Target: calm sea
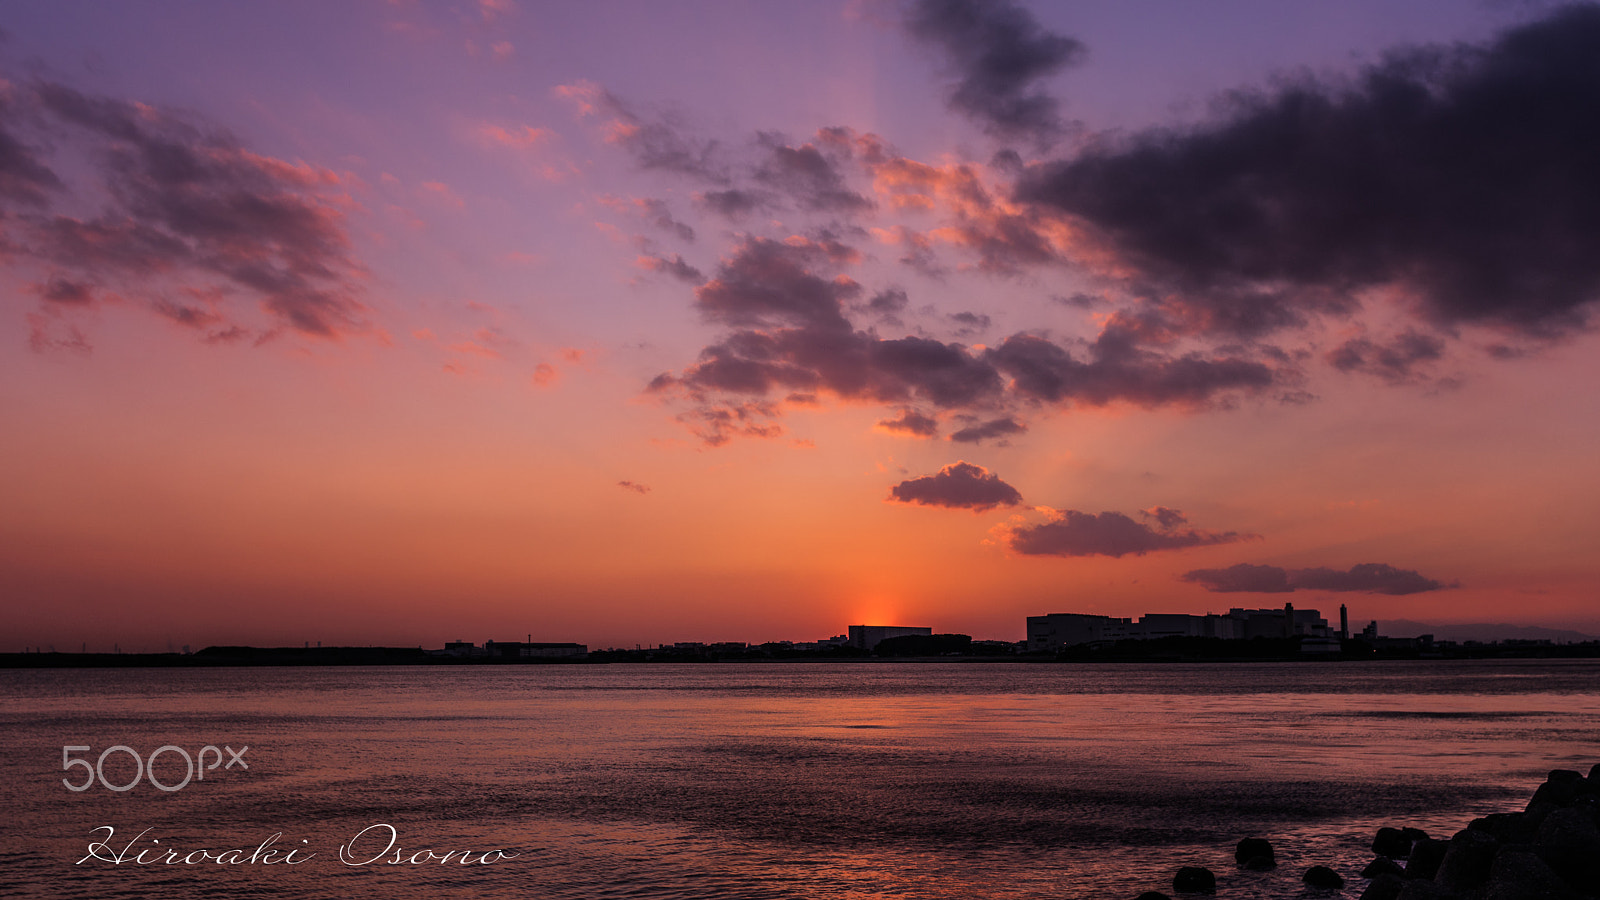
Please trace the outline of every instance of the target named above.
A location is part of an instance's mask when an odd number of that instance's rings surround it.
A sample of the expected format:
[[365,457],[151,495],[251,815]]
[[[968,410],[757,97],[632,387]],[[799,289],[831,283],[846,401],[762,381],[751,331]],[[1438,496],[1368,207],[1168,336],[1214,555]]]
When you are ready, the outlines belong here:
[[[1303,891],[1298,876],[1311,864],[1329,864],[1350,879],[1344,896],[1358,897],[1372,833],[1382,824],[1410,824],[1447,837],[1477,814],[1520,807],[1549,768],[1587,768],[1600,759],[1600,663],[1497,661],[1126,666],[890,663],[18,671],[0,673],[0,894],[34,898],[838,898],[1128,898],[1169,885],[1178,865],[1206,865],[1218,873],[1223,897],[1341,896]],[[111,751],[89,789],[75,793],[105,749],[117,744],[147,756],[160,747],[249,749],[172,793],[145,781],[115,792],[140,774],[130,752]],[[1273,840],[1281,866],[1269,875],[1236,871],[1231,848],[1245,835]],[[275,851],[299,848],[297,865],[200,861],[199,849],[246,859],[276,833]],[[188,771],[182,754],[168,750],[151,767],[158,780],[174,786]],[[429,861],[426,852],[472,851],[471,863]],[[137,865],[172,850],[196,862]],[[63,771],[63,746],[88,746],[68,756],[89,762]],[[493,849],[516,855],[480,862]]]

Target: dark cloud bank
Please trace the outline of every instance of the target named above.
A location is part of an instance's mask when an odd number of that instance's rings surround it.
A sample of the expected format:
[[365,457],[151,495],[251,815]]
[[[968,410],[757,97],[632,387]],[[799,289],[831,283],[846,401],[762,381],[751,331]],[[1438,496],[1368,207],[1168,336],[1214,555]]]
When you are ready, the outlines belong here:
[[936,474],[903,481],[891,489],[889,499],[896,502],[929,506],[970,509],[979,512],[1006,506],[1016,506],[1022,502],[1022,496],[1017,490],[983,467],[962,461],[944,467]]
[[[1209,333],[1251,338],[1303,322],[1317,313],[1349,313],[1360,291],[1394,287],[1411,299],[1420,322],[1444,330],[1463,323],[1487,323],[1535,336],[1557,335],[1583,326],[1600,291],[1600,135],[1600,6],[1566,7],[1542,21],[1512,29],[1487,46],[1435,46],[1398,50],[1344,83],[1301,77],[1275,89],[1235,94],[1225,116],[1190,130],[1154,130],[1092,148],[1072,160],[1035,166],[1017,186],[1017,198],[1083,222],[1121,261],[1136,268],[1144,294],[1180,296],[1169,314]],[[1411,362],[1436,357],[1438,347],[1412,335],[1391,349],[1347,345],[1334,360],[1340,368],[1403,374]]]
[[1189,571],[1182,576],[1183,580],[1199,584],[1214,592],[1286,593],[1301,590],[1315,590],[1333,592],[1362,592],[1395,595],[1404,595],[1438,590],[1453,586],[1428,578],[1413,570],[1405,570],[1381,563],[1357,564],[1346,572],[1322,567],[1295,569],[1241,563],[1224,569],[1202,569]]

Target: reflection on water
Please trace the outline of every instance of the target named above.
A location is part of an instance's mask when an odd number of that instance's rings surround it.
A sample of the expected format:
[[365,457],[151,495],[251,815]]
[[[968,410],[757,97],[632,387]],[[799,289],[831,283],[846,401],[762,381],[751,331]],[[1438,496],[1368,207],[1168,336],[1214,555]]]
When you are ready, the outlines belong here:
[[[1169,884],[1178,865],[1205,864],[1219,873],[1224,897],[1300,897],[1299,875],[1312,864],[1329,864],[1345,874],[1356,897],[1371,835],[1380,824],[1407,823],[1447,836],[1476,814],[1519,806],[1550,767],[1588,767],[1600,754],[1600,665],[1588,661],[1099,666],[839,663],[773,665],[0,671],[0,815],[5,823],[0,872],[10,897],[315,897],[982,898],[1128,897]],[[63,745],[153,748],[248,745],[249,770],[219,770],[177,792],[63,788]],[[139,847],[252,851],[271,835],[316,857],[299,866],[136,866],[81,859],[98,826],[116,827],[115,847],[150,828]],[[392,824],[402,853],[504,850],[520,855],[494,864],[340,865],[337,848],[376,823]],[[1256,834],[1275,841],[1278,873],[1236,872],[1232,844]],[[107,780],[126,783],[136,773],[130,757],[108,758]],[[171,754],[160,763],[163,782],[181,781],[183,762]]]

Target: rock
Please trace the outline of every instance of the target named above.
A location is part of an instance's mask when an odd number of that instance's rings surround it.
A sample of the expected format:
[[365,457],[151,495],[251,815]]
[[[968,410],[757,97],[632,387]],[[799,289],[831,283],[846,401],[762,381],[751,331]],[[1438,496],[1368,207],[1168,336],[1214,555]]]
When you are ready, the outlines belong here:
[[1202,867],[1181,867],[1173,879],[1173,889],[1179,893],[1193,893],[1216,894],[1216,884],[1214,875],[1209,869]]
[[1578,796],[1585,783],[1581,773],[1571,770],[1556,769],[1550,772],[1545,783],[1538,788],[1529,802],[1530,810],[1535,804],[1546,802],[1561,806],[1570,805]]
[[1249,871],[1262,872],[1270,871],[1275,869],[1277,864],[1274,858],[1256,856],[1258,857],[1252,857],[1242,864],[1242,868]]
[[1381,827],[1378,831],[1371,847],[1372,851],[1376,854],[1394,859],[1405,859],[1409,857],[1414,839],[1406,834],[1400,829],[1389,827]]
[[1548,800],[1530,801],[1523,815],[1531,828],[1537,829],[1549,814],[1561,808],[1561,806]]
[[1453,900],[1457,896],[1428,880],[1411,880],[1405,882],[1403,887],[1398,896],[1398,900]]
[[1408,880],[1433,880],[1448,850],[1450,842],[1441,840],[1425,839],[1413,845],[1411,855],[1406,865],[1405,876]]
[[1359,873],[1364,878],[1374,879],[1384,875],[1392,875],[1396,877],[1403,877],[1404,869],[1400,865],[1387,857],[1378,856]]
[[1344,878],[1329,867],[1319,865],[1312,867],[1305,872],[1302,879],[1304,883],[1314,888],[1338,889],[1344,887]]
[[1534,853],[1525,849],[1509,848],[1496,855],[1483,900],[1577,900],[1578,895],[1573,891]]
[[1401,829],[1402,835],[1414,844],[1416,841],[1429,839],[1429,835],[1424,831],[1420,829],[1412,827],[1405,827]]
[[1468,828],[1453,837],[1435,875],[1434,882],[1455,893],[1466,893],[1482,886],[1488,881],[1493,861],[1501,844],[1494,836],[1484,831]]
[[1578,808],[1555,810],[1547,816],[1539,828],[1534,843],[1534,851],[1549,867],[1569,884],[1584,892],[1595,893],[1600,886],[1600,831],[1589,812]]
[[1591,769],[1588,776],[1589,782],[1600,782],[1600,763],[1596,763]]
[[1139,895],[1135,900],[1172,900],[1167,895],[1157,891],[1148,891]]
[[1504,844],[1526,844],[1532,842],[1537,831],[1537,827],[1525,813],[1495,813],[1472,821],[1468,827],[1489,833]]
[[1236,863],[1249,869],[1257,871],[1264,871],[1275,867],[1276,863],[1274,850],[1270,842],[1261,838],[1247,838],[1240,841],[1237,845],[1235,855]]
[[1398,876],[1383,874],[1373,879],[1360,896],[1360,900],[1396,900],[1404,887],[1404,883]]

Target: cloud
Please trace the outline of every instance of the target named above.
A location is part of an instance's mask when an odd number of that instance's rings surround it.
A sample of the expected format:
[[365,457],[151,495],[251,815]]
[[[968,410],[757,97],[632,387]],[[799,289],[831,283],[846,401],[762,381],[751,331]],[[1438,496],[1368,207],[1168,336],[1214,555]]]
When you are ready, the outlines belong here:
[[477,133],[483,138],[492,143],[516,149],[529,149],[549,142],[553,134],[550,130],[524,125],[516,125],[509,127],[493,123],[485,123],[479,127]]
[[8,207],[18,204],[34,207],[45,207],[51,194],[61,189],[63,183],[44,161],[40,153],[28,145],[9,127],[9,123],[21,117],[20,103],[14,95],[15,90],[0,82],[0,220],[5,218]]
[[1190,571],[1181,576],[1182,580],[1204,585],[1209,591],[1227,593],[1240,592],[1273,593],[1293,592],[1294,588],[1289,582],[1287,570],[1273,566],[1240,563],[1225,569],[1202,569]]
[[155,310],[178,324],[192,328],[205,328],[221,323],[220,317],[207,310],[166,300],[159,300],[154,305]]
[[1016,506],[1022,502],[1022,496],[1016,489],[982,466],[959,461],[942,468],[937,474],[910,479],[902,482],[891,489],[888,501],[949,508],[962,508],[980,512],[1004,506]]
[[860,293],[860,286],[846,277],[827,279],[810,272],[807,266],[825,259],[826,252],[809,244],[792,244],[754,237],[743,244],[732,259],[722,264],[716,277],[696,291],[696,306],[708,321],[731,326],[754,326],[784,324],[830,329],[848,327],[841,310],[841,302]]
[[[40,81],[8,88],[0,104],[0,219],[17,256],[54,271],[43,293],[51,302],[90,302],[91,289],[113,287],[170,317],[175,307],[158,305],[174,287],[253,296],[282,324],[310,337],[337,338],[369,329],[356,285],[364,272],[351,254],[336,196],[329,194],[340,182],[334,172],[257,155],[211,124],[160,108],[86,94],[60,84]],[[77,170],[104,182],[105,208],[89,218],[57,210],[54,202],[65,187],[34,151],[16,137],[17,128],[47,130],[51,147],[80,155],[88,165]]]
[[[700,407],[781,412],[785,404],[765,399],[794,393],[825,395],[849,402],[878,403],[956,411],[976,422],[951,438],[974,442],[1024,431],[1017,414],[1030,407],[1104,406],[1113,403],[1198,408],[1238,393],[1258,392],[1277,383],[1280,375],[1267,364],[1239,357],[1171,356],[1137,347],[1137,328],[1114,318],[1082,359],[1044,337],[1016,333],[994,348],[975,348],[919,336],[888,338],[855,328],[846,310],[871,311],[880,297],[883,309],[902,309],[900,291],[881,292],[862,305],[863,287],[842,273],[829,277],[826,269],[849,257],[826,242],[793,237],[785,242],[751,236],[720,263],[714,277],[696,290],[696,306],[706,321],[733,329],[702,350],[698,361],[681,372],[662,374],[651,382],[650,392],[684,397]],[[720,443],[730,435],[724,428],[711,431]]]
[[1011,549],[1025,555],[1078,556],[1102,555],[1117,558],[1126,555],[1143,555],[1149,552],[1228,543],[1249,539],[1254,536],[1235,532],[1215,532],[1196,529],[1153,528],[1118,512],[1103,512],[1097,515],[1073,510],[1057,511],[1049,510],[1050,520],[1043,523],[1006,526],[1002,531]]
[[950,441],[963,443],[974,443],[1026,432],[1026,426],[1009,417],[1003,417],[978,423],[954,432],[949,437]]
[[1140,511],[1141,515],[1155,520],[1162,529],[1172,529],[1179,525],[1187,523],[1188,519],[1181,511],[1163,506],[1156,506]]
[[88,284],[64,278],[57,277],[36,286],[36,293],[44,300],[54,303],[79,306],[92,305],[95,299],[92,288]]
[[946,317],[957,326],[957,334],[965,338],[979,334],[991,328],[992,320],[990,316],[969,311],[965,311],[951,314]]
[[1114,317],[1091,346],[1086,359],[1075,358],[1068,350],[1039,336],[1022,333],[1013,335],[985,354],[995,367],[1012,378],[1012,391],[1027,399],[1050,404],[1070,402],[1094,408],[1121,401],[1149,408],[1164,406],[1200,407],[1230,392],[1260,392],[1277,382],[1281,375],[1266,363],[1237,356],[1207,357],[1197,353],[1174,357],[1139,348],[1138,338]]
[[1364,371],[1395,383],[1409,380],[1418,366],[1438,360],[1442,357],[1445,344],[1441,338],[1409,330],[1385,344],[1379,344],[1365,338],[1352,338],[1328,354],[1328,360],[1335,368],[1345,372]]
[[1509,30],[1484,46],[1432,46],[1398,50],[1343,82],[1300,77],[1268,90],[1235,93],[1226,112],[1199,128],[1150,130],[1125,140],[1108,139],[1071,160],[1034,167],[1017,187],[1017,199],[1064,214],[1098,242],[1116,266],[1135,272],[1129,283],[1148,296],[1177,295],[1168,313],[1188,320],[1193,330],[1249,337],[1301,324],[1320,314],[1348,315],[1364,293],[1388,296],[1443,332],[1463,323],[1485,324],[1536,336],[1557,336],[1585,326],[1600,291],[1600,219],[1592,212],[1600,206],[1600,130],[1588,125],[1600,117],[1600,6],[1567,6],[1539,21]]
[[945,220],[937,227],[921,233],[900,224],[875,230],[882,241],[907,247],[907,253],[900,261],[936,278],[943,272],[932,253],[935,243],[960,247],[977,257],[977,269],[988,274],[1012,276],[1040,266],[1064,264],[1075,238],[1057,214],[1008,199],[1010,188],[987,183],[992,173],[973,163],[951,163],[937,166],[901,157],[872,135],[860,135],[855,142],[872,148],[860,156],[873,181],[873,190],[892,210],[912,212],[936,212]]
[[647,494],[651,491],[651,487],[647,485],[627,480],[622,480],[617,483],[622,489],[642,495]]
[[1029,138],[1040,144],[1049,144],[1066,131],[1057,100],[1037,87],[1037,82],[1082,59],[1086,49],[1079,41],[1047,32],[1027,9],[1007,0],[917,0],[910,9],[905,26],[914,37],[941,48],[957,79],[947,99],[951,108],[984,124],[987,131],[1005,139]]
[[1184,581],[1200,584],[1211,592],[1231,593],[1236,592],[1281,593],[1303,590],[1316,590],[1332,592],[1358,592],[1403,595],[1439,590],[1454,586],[1428,578],[1413,570],[1405,570],[1381,563],[1358,564],[1345,571],[1323,568],[1284,569],[1276,566],[1240,563],[1225,569],[1200,569],[1190,571],[1181,576]]
[[559,86],[553,90],[554,95],[574,103],[581,117],[601,119],[606,142],[620,147],[632,157],[640,169],[669,172],[712,184],[723,185],[729,181],[728,168],[722,158],[719,143],[691,134],[677,118],[663,113],[648,118],[598,84],[584,79],[572,84]]
[[757,137],[767,155],[756,170],[755,176],[758,181],[786,194],[802,209],[847,215],[870,210],[875,206],[872,200],[849,188],[834,161],[814,144],[808,143],[795,147],[785,144],[779,135],[763,133]]
[[58,316],[54,316],[47,313],[28,313],[25,318],[30,328],[29,344],[31,350],[37,353],[68,352],[86,355],[92,352],[92,346],[86,337],[76,325],[61,322]]
[[748,438],[777,439],[785,434],[784,428],[772,421],[779,414],[774,404],[757,401],[722,401],[701,404],[678,415],[677,419],[708,447],[722,446],[737,437]]
[[695,232],[691,226],[676,219],[672,216],[664,200],[656,199],[636,199],[634,202],[646,219],[657,227],[674,235],[686,242],[694,242]]
[[703,207],[731,219],[736,219],[755,211],[766,207],[769,203],[768,197],[763,193],[751,190],[731,188],[719,191],[707,191],[696,195],[696,202]]
[[940,281],[947,273],[947,269],[936,257],[933,240],[925,233],[898,224],[888,228],[874,228],[870,231],[883,243],[904,248],[904,252],[897,261],[930,278]]
[[875,293],[861,309],[886,319],[894,318],[906,308],[909,303],[909,296],[904,290],[896,288],[889,288]]
[[913,409],[904,409],[898,417],[877,421],[877,427],[889,432],[903,434],[921,438],[929,438],[937,436],[939,429],[938,421],[934,418],[921,413]]
[[642,269],[668,275],[686,283],[698,285],[705,281],[701,271],[685,261],[681,255],[675,254],[670,260],[660,256],[642,255],[636,261],[636,266]]

